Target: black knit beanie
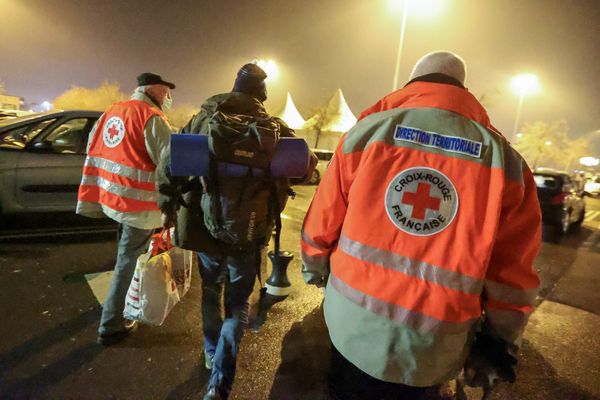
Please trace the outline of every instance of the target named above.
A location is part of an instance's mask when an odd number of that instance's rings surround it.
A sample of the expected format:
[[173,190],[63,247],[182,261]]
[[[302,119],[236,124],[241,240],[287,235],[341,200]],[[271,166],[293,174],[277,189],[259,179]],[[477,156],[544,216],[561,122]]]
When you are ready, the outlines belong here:
[[245,93],[256,98],[262,102],[263,102],[267,99],[267,95],[265,81],[267,75],[264,70],[255,64],[249,63],[243,66],[238,72],[232,91]]

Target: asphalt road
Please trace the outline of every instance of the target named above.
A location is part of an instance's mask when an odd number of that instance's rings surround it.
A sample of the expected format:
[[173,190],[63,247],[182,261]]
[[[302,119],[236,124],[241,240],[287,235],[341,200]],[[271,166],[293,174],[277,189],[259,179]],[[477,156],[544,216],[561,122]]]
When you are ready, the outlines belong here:
[[[85,277],[113,269],[117,238],[111,226],[95,225],[88,231],[75,232],[88,226],[82,221],[74,222],[63,216],[45,215],[14,219],[0,231],[0,399],[201,399],[209,374],[203,369],[201,326],[199,311],[199,274],[194,274],[191,290],[161,327],[143,326],[119,345],[107,348],[95,344],[100,305]],[[600,200],[588,199],[588,217],[580,230],[572,233],[560,243],[544,243],[536,264],[543,282],[539,305],[526,332],[517,385],[499,387],[493,399],[600,399],[600,343],[596,334],[600,329],[600,298],[598,291],[600,260]],[[284,229],[282,247],[296,255],[287,272],[293,287],[289,298],[274,307],[267,322],[258,333],[247,331],[242,343],[232,399],[324,399],[324,382],[329,355],[327,334],[320,310],[322,292],[318,289],[304,285],[300,277],[299,232],[304,214],[314,191],[314,187],[298,187],[296,199],[290,201],[283,215]],[[58,228],[62,229],[61,235],[45,234],[26,236],[27,231]],[[25,234],[12,238],[1,237],[16,231]]]

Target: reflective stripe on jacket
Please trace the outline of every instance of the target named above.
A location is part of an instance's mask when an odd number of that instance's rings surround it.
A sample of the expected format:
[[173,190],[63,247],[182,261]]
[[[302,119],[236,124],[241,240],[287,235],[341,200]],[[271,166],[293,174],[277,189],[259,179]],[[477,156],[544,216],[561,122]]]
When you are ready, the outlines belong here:
[[[79,189],[77,213],[89,216],[96,216],[107,207],[111,212],[111,216],[121,222],[125,222],[142,229],[154,228],[160,220],[160,214],[157,203],[158,197],[156,189],[155,164],[148,153],[144,133],[144,128],[149,119],[154,116],[165,117],[161,111],[141,100],[131,100],[113,104],[101,117],[96,127],[94,136],[91,140],[84,166],[82,181]],[[136,224],[123,216],[137,213],[145,215],[144,221],[152,221]]]
[[332,341],[338,350],[361,370],[378,379],[416,386],[428,386],[445,382],[459,374],[469,350],[471,335],[484,310],[486,315],[485,329],[517,346],[528,317],[532,311],[539,280],[533,264],[541,242],[541,213],[531,172],[523,160],[491,125],[484,109],[467,90],[446,84],[416,82],[391,94],[361,115],[361,120],[343,138],[318,188],[305,219],[302,232],[302,255],[305,280],[312,282],[328,277],[325,301],[325,316]]

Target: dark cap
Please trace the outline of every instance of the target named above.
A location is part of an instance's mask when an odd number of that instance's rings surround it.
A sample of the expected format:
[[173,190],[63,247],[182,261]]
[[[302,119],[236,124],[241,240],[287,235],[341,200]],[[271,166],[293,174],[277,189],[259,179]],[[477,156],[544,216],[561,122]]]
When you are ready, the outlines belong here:
[[267,97],[266,92],[266,86],[264,81],[267,77],[265,71],[256,64],[248,63],[241,67],[237,74],[234,84],[233,91],[245,93],[254,97],[261,101],[265,101]]
[[171,89],[175,89],[175,84],[163,80],[160,75],[148,72],[146,72],[139,75],[137,79],[138,86],[142,86],[159,84],[167,86]]

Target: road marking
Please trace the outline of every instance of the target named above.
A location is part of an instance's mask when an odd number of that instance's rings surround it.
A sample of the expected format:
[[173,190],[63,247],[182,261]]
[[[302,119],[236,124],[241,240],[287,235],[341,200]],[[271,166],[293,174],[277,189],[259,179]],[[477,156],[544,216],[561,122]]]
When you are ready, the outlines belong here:
[[284,219],[294,221],[301,221],[297,218],[294,218],[284,213],[281,213],[281,218]]
[[586,211],[585,215],[585,219],[589,221],[593,221],[594,220],[599,216],[600,216],[600,211],[595,210],[593,211]]
[[106,272],[86,274],[85,278],[99,304],[103,304],[108,294],[110,284],[112,280],[113,271],[104,271]]
[[55,228],[32,229],[20,230],[6,230],[0,231],[0,240],[28,239],[33,238],[50,237],[89,234],[111,233],[116,231],[116,226],[111,226],[107,227],[100,227],[96,228],[86,227]]

